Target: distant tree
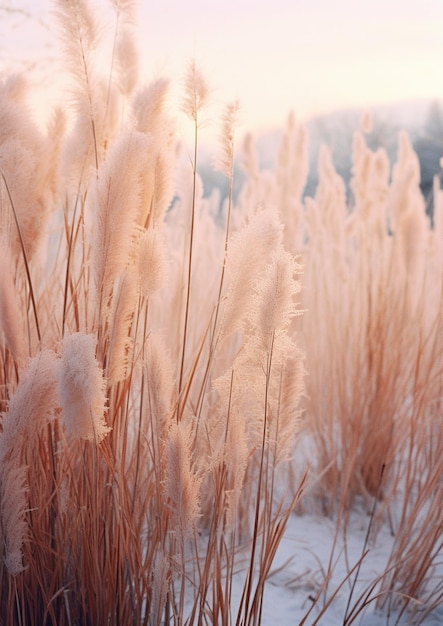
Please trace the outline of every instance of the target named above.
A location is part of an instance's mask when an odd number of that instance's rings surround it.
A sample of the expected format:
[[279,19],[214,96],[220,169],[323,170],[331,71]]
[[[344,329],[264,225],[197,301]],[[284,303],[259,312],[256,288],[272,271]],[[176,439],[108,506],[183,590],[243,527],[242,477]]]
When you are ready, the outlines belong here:
[[433,212],[433,182],[434,176],[438,174],[443,184],[443,173],[440,165],[440,161],[443,156],[443,102],[435,100],[430,106],[427,120],[420,134],[414,142],[414,148],[420,161],[421,175],[421,189],[427,203],[427,211],[432,220]]

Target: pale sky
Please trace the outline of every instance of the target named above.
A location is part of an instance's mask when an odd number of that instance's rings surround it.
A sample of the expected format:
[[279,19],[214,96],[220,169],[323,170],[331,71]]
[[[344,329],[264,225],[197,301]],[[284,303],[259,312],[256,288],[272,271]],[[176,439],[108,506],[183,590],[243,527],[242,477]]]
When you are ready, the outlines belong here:
[[[144,0],[140,0],[137,30],[143,61],[143,82],[162,76],[170,77],[179,86],[188,61],[192,58],[200,65],[213,88],[212,98],[219,104],[236,98],[240,99],[243,125],[251,131],[283,126],[290,109],[301,119],[340,108],[370,106],[404,100],[443,97],[443,0]],[[0,12],[0,64],[19,50],[36,57],[44,50],[47,54],[55,37],[50,0],[0,0],[0,6],[27,7],[43,22],[16,19],[12,30],[4,15]],[[102,10],[111,0],[96,0],[95,4]]]

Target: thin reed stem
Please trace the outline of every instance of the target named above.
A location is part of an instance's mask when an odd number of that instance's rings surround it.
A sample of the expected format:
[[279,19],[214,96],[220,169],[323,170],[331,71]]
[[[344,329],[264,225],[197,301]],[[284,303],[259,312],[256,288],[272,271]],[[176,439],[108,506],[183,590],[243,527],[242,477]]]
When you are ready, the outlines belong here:
[[39,343],[41,343],[41,335],[36,303],[28,259],[23,237],[17,215],[14,204],[8,184],[8,183],[2,171],[0,171],[1,176],[6,189],[12,212],[19,237],[24,263],[27,280],[29,288],[30,297],[34,316],[35,326]]
[[189,315],[191,296],[191,283],[193,264],[193,250],[195,223],[196,199],[197,164],[198,144],[198,133],[197,112],[196,110],[194,122],[194,157],[192,165],[192,174],[193,178],[192,191],[191,219],[190,228],[190,235],[187,263],[187,277],[185,307],[182,346],[178,389],[178,394],[179,398],[177,410],[177,421],[180,421],[184,408],[181,397],[182,392],[188,333]]

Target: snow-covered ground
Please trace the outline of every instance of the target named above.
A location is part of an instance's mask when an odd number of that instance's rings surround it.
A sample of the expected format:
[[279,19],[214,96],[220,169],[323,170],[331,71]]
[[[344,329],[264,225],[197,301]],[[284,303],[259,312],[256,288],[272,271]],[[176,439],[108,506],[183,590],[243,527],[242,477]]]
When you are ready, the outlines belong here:
[[[404,614],[397,623],[398,615],[392,613],[389,618],[386,612],[376,612],[374,599],[353,621],[345,622],[345,616],[351,614],[352,610],[377,578],[385,570],[393,542],[393,537],[387,524],[377,532],[375,539],[365,543],[370,517],[361,511],[352,513],[345,541],[342,535],[337,537],[334,549],[336,525],[333,520],[316,515],[292,515],[274,562],[271,575],[265,588],[262,626],[306,624],[305,625],[337,626],[352,623],[364,626],[406,624],[419,622],[409,622]],[[439,608],[428,615],[422,623],[428,626],[443,626],[443,603]],[[328,584],[309,616],[303,621],[323,583],[330,565],[331,575]],[[368,553],[362,560],[349,605],[348,601],[357,572],[357,567],[343,585],[349,571],[358,563],[366,549]],[[434,579],[443,583],[443,567],[440,559]],[[323,615],[319,619],[319,612],[333,598]],[[376,587],[371,594],[372,599],[377,593]]]

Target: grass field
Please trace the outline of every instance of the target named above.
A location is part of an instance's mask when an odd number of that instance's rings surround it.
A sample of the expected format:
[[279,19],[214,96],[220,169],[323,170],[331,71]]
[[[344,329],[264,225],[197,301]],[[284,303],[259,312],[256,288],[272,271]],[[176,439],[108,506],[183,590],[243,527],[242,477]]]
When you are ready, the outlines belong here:
[[[392,538],[384,570],[367,584],[368,595],[356,597],[351,585],[342,624],[355,622],[368,602],[382,615],[421,624],[443,601],[443,588],[434,568],[441,567],[443,530],[443,194],[435,183],[433,226],[425,214],[418,161],[405,132],[399,136],[397,160],[392,169],[383,148],[372,152],[365,143],[371,119],[365,118],[354,136],[351,204],[326,146],[319,156],[319,185],[314,198],[303,198],[308,166],[306,129],[290,114],[273,171],[260,170],[252,136],[236,141],[237,102],[226,105],[215,162],[229,182],[230,195],[220,208],[216,194],[206,198],[199,172],[199,150],[210,87],[194,61],[187,66],[182,102],[170,102],[168,80],[139,85],[131,36],[131,2],[118,2],[108,65],[97,64],[103,30],[87,1],[55,2],[72,89],[71,110],[54,109],[47,129],[42,130],[28,109],[33,96],[23,76],[3,76],[0,87],[0,625],[201,624],[262,624],[264,589],[289,524],[310,516],[335,528],[335,539],[300,625],[321,623],[335,596],[329,585],[338,544],[346,538],[355,510],[367,512],[367,532],[358,557],[349,559],[344,584],[357,579],[371,542],[389,530]],[[238,156],[247,178],[237,200],[233,201],[233,163]],[[176,128],[183,114],[194,136],[192,145],[180,145]]]

